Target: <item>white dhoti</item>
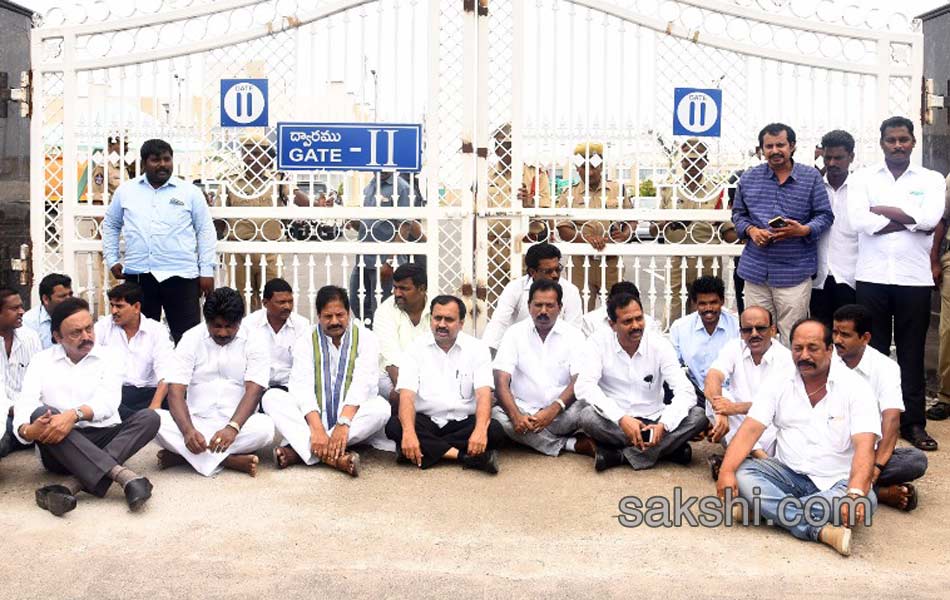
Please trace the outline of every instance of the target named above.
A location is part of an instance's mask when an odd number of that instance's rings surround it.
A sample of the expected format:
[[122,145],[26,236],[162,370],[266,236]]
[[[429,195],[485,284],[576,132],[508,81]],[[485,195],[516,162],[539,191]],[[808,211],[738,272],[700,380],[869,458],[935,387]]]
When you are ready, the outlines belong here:
[[[289,393],[279,389],[270,389],[264,394],[262,402],[263,410],[273,419],[274,425],[284,438],[282,446],[291,446],[304,462],[309,465],[317,464],[320,460],[311,453],[310,428],[305,418],[305,414],[313,409],[301,407],[295,398]],[[391,414],[390,404],[381,397],[377,396],[361,403],[352,421],[348,437],[348,446],[366,441],[373,437],[384,428]],[[326,432],[332,436],[333,427]]]
[[[163,448],[180,455],[199,473],[205,476],[215,475],[222,469],[221,465],[227,457],[231,455],[252,453],[267,446],[274,440],[274,422],[266,415],[255,413],[249,417],[229,448],[225,452],[213,453],[207,450],[199,454],[194,454],[186,447],[184,437],[169,411],[160,409],[156,411],[161,416],[161,425],[156,437],[156,443]],[[230,420],[230,416],[203,417],[191,415],[192,424],[204,437],[207,443],[211,443],[213,435],[225,427]]]

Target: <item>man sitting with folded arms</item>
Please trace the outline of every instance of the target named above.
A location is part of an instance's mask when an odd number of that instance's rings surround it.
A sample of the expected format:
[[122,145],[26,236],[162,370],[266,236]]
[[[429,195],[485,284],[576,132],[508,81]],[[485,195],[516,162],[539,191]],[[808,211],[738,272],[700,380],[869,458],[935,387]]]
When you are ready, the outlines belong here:
[[267,446],[273,439],[274,426],[270,417],[256,412],[261,397],[269,382],[270,364],[266,341],[241,326],[245,308],[243,299],[237,291],[227,287],[214,290],[206,299],[203,308],[204,321],[185,332],[176,349],[175,365],[168,377],[168,410],[158,410],[162,423],[155,441],[164,449],[157,453],[161,469],[189,463],[198,473],[211,477],[224,467],[256,476],[259,458],[252,453]]
[[[707,428],[708,422],[702,408],[697,406],[695,391],[680,366],[672,345],[660,334],[645,331],[645,321],[640,301],[631,294],[620,294],[609,299],[607,309],[613,330],[600,330],[587,341],[575,387],[576,396],[587,403],[580,412],[581,430],[597,443],[595,469],[601,471],[627,462],[636,470],[651,468],[661,458],[687,465],[691,460],[692,452],[688,442]],[[664,382],[673,390],[672,404],[664,404]]]
[[[834,357],[831,331],[821,321],[806,319],[795,324],[790,331],[791,352],[798,371],[787,377],[774,379],[757,396],[739,430],[727,448],[717,483],[717,491],[722,498],[727,488],[750,503],[757,497],[760,504],[760,517],[786,529],[799,539],[823,542],[845,556],[851,552],[851,524],[864,521],[867,509],[873,511],[877,503],[871,484],[875,444],[880,437],[880,415],[870,386],[863,378]],[[760,436],[773,424],[776,430],[776,453],[773,459],[748,458]],[[830,508],[847,496],[852,502],[839,504],[837,515]],[[826,502],[808,502],[819,497]],[[800,502],[788,502],[790,496]]]
[[108,293],[112,318],[101,318],[95,325],[96,339],[100,345],[113,349],[124,360],[123,371],[122,401],[119,408],[120,419],[124,420],[136,412],[145,408],[159,409],[166,395],[167,385],[164,380],[174,361],[174,349],[169,331],[163,324],[146,317],[141,313],[142,289],[137,283],[129,281],[115,286]]
[[308,338],[312,330],[309,320],[294,311],[294,300],[293,289],[287,281],[276,277],[265,284],[262,294],[262,307],[248,315],[241,324],[251,332],[256,332],[261,340],[266,341],[270,364],[269,387],[287,391],[293,360],[295,344],[302,338]]
[[285,441],[273,452],[278,469],[302,462],[310,466],[321,462],[355,477],[359,474],[360,458],[356,451],[348,451],[348,447],[369,439],[383,428],[391,415],[390,405],[378,395],[378,374],[379,346],[375,335],[350,318],[350,306],[346,290],[333,286],[325,286],[318,291],[316,301],[318,324],[309,334],[298,339],[293,350],[293,363],[289,383],[289,392],[271,388],[263,397],[264,412],[270,415]]
[[493,474],[498,473],[497,448],[506,439],[501,424],[491,419],[493,382],[490,352],[486,344],[462,331],[466,314],[464,303],[455,296],[439,295],[430,302],[431,334],[414,342],[404,354],[399,366],[399,379],[397,385],[400,395],[398,416],[393,416],[386,425],[387,436],[394,441],[399,449],[397,459],[426,469],[445,459],[458,460],[464,468],[478,469]]
[[[753,401],[773,377],[789,377],[795,370],[790,351],[776,339],[777,333],[771,314],[762,307],[752,306],[741,313],[739,330],[741,338],[729,341],[722,349],[708,370],[704,387],[706,399],[706,413],[711,425],[706,438],[715,443],[721,442],[727,446],[731,442],[752,405]],[[775,427],[768,427],[755,444],[751,456],[764,459],[774,455]],[[722,458],[717,454],[712,454],[709,459],[713,479],[717,480]],[[722,388],[728,382],[728,389]]]
[[918,500],[916,488],[910,482],[923,476],[928,466],[926,453],[914,447],[895,447],[899,434],[900,416],[904,409],[900,380],[900,368],[898,364],[869,345],[871,339],[872,315],[864,305],[850,304],[838,308],[833,315],[833,339],[838,356],[845,364],[869,383],[877,400],[881,418],[882,437],[875,452],[875,462],[872,478],[876,495],[881,503],[905,511],[910,511],[916,508]]
[[574,387],[580,354],[584,345],[584,337],[576,327],[559,319],[562,302],[562,289],[558,283],[548,280],[539,280],[532,284],[529,293],[529,309],[531,320],[522,321],[509,328],[503,338],[494,361],[495,386],[498,403],[493,409],[492,416],[501,425],[508,437],[549,456],[557,456],[563,449],[593,456],[595,448],[591,439],[585,436],[576,437],[581,405],[575,404]]
[[[584,314],[581,324],[581,329],[584,336],[589,338],[597,331],[601,329],[611,330],[611,326],[609,318],[607,314],[607,307],[606,303],[599,307]],[[640,291],[634,283],[627,281],[619,281],[610,287],[608,298],[624,293],[632,295],[640,300]],[[652,316],[644,311],[645,331],[653,331],[662,334],[659,324]]]
[[57,305],[50,315],[51,332],[55,345],[34,355],[24,377],[23,386],[14,410],[14,430],[21,443],[35,442],[43,465],[50,472],[72,476],[60,484],[44,486],[36,491],[36,504],[59,517],[76,507],[76,495],[82,490],[103,498],[114,481],[122,486],[129,509],[139,510],[151,496],[152,484],[123,464],[154,438],[159,425],[159,416],[152,410],[141,410],[120,423],[118,411],[121,399],[122,373],[115,365],[120,358],[96,343],[93,321],[87,301],[77,298],[67,298]]

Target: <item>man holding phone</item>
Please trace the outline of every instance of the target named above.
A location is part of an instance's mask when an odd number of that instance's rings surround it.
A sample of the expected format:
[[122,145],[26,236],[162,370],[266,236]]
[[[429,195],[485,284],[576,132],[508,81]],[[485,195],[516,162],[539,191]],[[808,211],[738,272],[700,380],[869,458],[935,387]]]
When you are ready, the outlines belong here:
[[739,263],[738,274],[745,280],[744,297],[746,306],[761,306],[775,316],[780,335],[785,341],[794,323],[808,316],[812,281],[818,270],[817,252],[818,240],[835,220],[820,172],[811,166],[795,163],[793,159],[796,137],[793,128],[781,123],[772,123],[759,132],[759,144],[768,162],[747,170],[740,179],[733,207],[733,221],[741,238],[748,240]]

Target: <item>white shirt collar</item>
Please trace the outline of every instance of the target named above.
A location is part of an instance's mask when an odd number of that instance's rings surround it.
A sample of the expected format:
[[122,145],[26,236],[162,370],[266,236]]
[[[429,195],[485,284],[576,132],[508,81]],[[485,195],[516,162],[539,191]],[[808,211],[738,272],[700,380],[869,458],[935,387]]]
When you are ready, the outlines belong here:
[[74,363],[68,356],[64,348],[61,344],[57,343],[50,348],[54,362],[65,361],[72,365],[78,365],[82,364],[90,357],[97,359],[103,358],[103,347],[99,344],[94,344],[93,347],[87,355],[77,363]]

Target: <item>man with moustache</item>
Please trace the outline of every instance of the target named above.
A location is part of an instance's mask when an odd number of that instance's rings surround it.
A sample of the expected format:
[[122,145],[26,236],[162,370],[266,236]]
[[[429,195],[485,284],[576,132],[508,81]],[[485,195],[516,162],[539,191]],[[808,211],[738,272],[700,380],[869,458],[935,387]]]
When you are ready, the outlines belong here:
[[810,165],[797,163],[792,159],[795,149],[796,137],[793,128],[781,123],[771,123],[759,132],[759,144],[768,162],[746,170],[739,181],[733,207],[733,221],[741,239],[747,240],[739,263],[738,274],[745,281],[744,298],[746,306],[761,306],[774,315],[779,334],[787,341],[792,324],[808,315],[812,278],[818,270],[817,257],[818,240],[833,223],[834,217],[820,173]]
[[87,302],[79,298],[69,298],[60,303],[51,313],[51,329],[56,345],[33,356],[24,378],[22,389],[14,409],[14,430],[21,443],[35,442],[43,465],[49,472],[71,476],[61,483],[42,487],[36,490],[35,499],[39,506],[59,517],[75,508],[77,495],[82,490],[102,498],[114,482],[122,486],[128,507],[134,511],[139,510],[151,496],[152,484],[123,464],[153,439],[159,426],[159,417],[153,410],[141,410],[120,423],[118,412],[121,398],[122,375],[115,367],[118,357],[96,342],[93,320]]
[[120,369],[123,374],[122,398],[118,414],[123,421],[136,412],[145,408],[156,409],[161,408],[167,389],[165,378],[173,366],[174,348],[168,330],[163,324],[143,316],[141,312],[142,290],[138,284],[130,281],[115,286],[107,294],[111,310],[111,319],[102,318],[95,325],[96,338],[100,345],[114,349],[123,359]]
[[725,291],[725,284],[719,277],[706,275],[694,280],[689,289],[689,299],[695,311],[674,321],[670,327],[669,336],[679,359],[689,370],[691,376],[697,386],[702,386],[711,364],[724,346],[739,337],[739,323],[735,315],[723,310]]
[[[582,333],[587,337],[591,336],[597,331],[601,329],[611,329],[610,321],[607,312],[607,307],[606,303],[592,311],[585,313],[582,319],[581,326]],[[640,299],[640,291],[634,283],[627,281],[620,281],[611,286],[608,298],[624,293],[632,295]],[[662,331],[658,322],[650,315],[644,312],[645,328],[648,331],[653,331],[662,334]]]
[[269,382],[270,364],[266,342],[260,339],[260,334],[241,326],[245,308],[241,294],[230,288],[217,288],[206,298],[203,308],[204,322],[187,331],[176,348],[175,367],[166,378],[168,385],[168,410],[158,410],[162,423],[155,440],[162,449],[158,454],[160,468],[189,464],[200,474],[209,477],[227,468],[256,476],[259,458],[253,453],[271,444],[275,425],[269,416],[257,412],[259,401]]
[[876,398],[881,417],[882,436],[876,450],[872,482],[880,502],[904,511],[915,510],[918,501],[917,490],[910,482],[924,476],[929,461],[924,451],[911,447],[896,447],[901,413],[904,409],[901,393],[899,365],[869,345],[873,321],[869,310],[861,305],[851,304],[840,307],[834,314],[833,338],[838,357],[851,369],[862,376],[870,385]]
[[937,442],[926,432],[924,363],[926,335],[929,326],[931,290],[934,284],[930,258],[934,230],[943,215],[944,203],[944,181],[940,173],[911,164],[910,160],[915,144],[913,121],[896,115],[883,121],[880,128],[880,143],[884,156],[883,164],[868,168],[853,182],[849,203],[849,219],[858,236],[858,259],[856,267],[856,301],[870,309],[872,317],[871,346],[889,356],[892,336],[896,346],[905,411],[901,416],[901,436],[920,450],[937,451]]
[[39,285],[39,295],[40,303],[33,307],[23,315],[23,324],[30,328],[38,334],[44,349],[51,347],[53,343],[50,326],[51,314],[57,305],[67,298],[72,297],[71,280],[69,276],[57,273],[50,273],[43,277]]
[[[600,330],[590,338],[584,350],[580,369],[575,385],[575,396],[588,404],[581,409],[580,429],[596,442],[595,470],[602,471],[628,462],[635,470],[651,468],[661,458],[685,465],[691,461],[692,451],[688,442],[707,428],[708,422],[702,408],[697,406],[695,392],[678,362],[675,349],[663,336],[653,332],[644,333],[644,316],[640,301],[634,295],[620,294],[609,299],[607,309],[613,330]],[[664,404],[664,382],[673,390],[671,404]]]
[[243,319],[242,326],[253,332],[262,334],[257,338],[266,341],[270,367],[269,387],[287,391],[294,357],[293,349],[300,338],[309,336],[311,329],[310,321],[294,311],[294,296],[292,288],[288,282],[279,278],[273,278],[264,285],[262,296],[263,306]]
[[543,279],[534,282],[529,292],[529,309],[532,319],[517,323],[506,332],[494,361],[495,388],[498,404],[493,408],[492,415],[511,439],[549,456],[558,456],[562,450],[595,456],[595,447],[590,437],[574,435],[579,427],[580,406],[575,401],[574,386],[585,338],[577,328],[558,319],[562,303],[562,289],[558,283]]
[[382,302],[376,312],[374,330],[380,345],[380,368],[379,389],[380,395],[387,399],[392,406],[394,415],[398,413],[399,394],[395,387],[399,374],[398,366],[403,352],[417,339],[429,335],[431,318],[427,296],[427,275],[425,267],[416,263],[408,263],[398,267],[393,273],[393,296]]
[[0,373],[3,383],[0,387],[0,416],[6,416],[6,423],[4,432],[0,438],[0,459],[13,451],[28,448],[33,444],[21,444],[15,437],[13,426],[13,408],[21,392],[23,378],[27,367],[34,355],[42,350],[40,338],[34,330],[23,326],[24,309],[22,300],[18,292],[10,288],[2,287],[0,291],[0,335],[3,341],[3,350],[0,354]]
[[[214,283],[216,233],[205,197],[199,188],[173,176],[173,150],[165,140],[153,139],[145,142],[140,151],[142,175],[123,184],[117,189],[107,210],[102,225],[103,253],[114,277],[137,282],[143,289],[142,314],[151,319],[160,322],[163,310],[173,338],[177,344],[186,330],[200,323],[199,293],[206,296],[211,293]],[[120,259],[119,246],[120,233],[125,241],[125,257]]]
[[462,331],[466,314],[464,303],[455,296],[439,295],[430,302],[431,335],[415,340],[402,357],[397,385],[400,395],[398,415],[391,418],[386,426],[386,435],[397,444],[397,460],[426,469],[446,459],[459,461],[464,468],[481,470],[491,474],[498,473],[497,449],[505,437],[501,425],[491,418],[493,382],[490,351],[486,344]]
[[818,272],[813,282],[810,303],[810,315],[830,325],[834,311],[841,306],[855,303],[855,269],[857,261],[858,243],[857,234],[850,225],[848,217],[848,180],[850,166],[854,158],[854,139],[847,131],[833,130],[824,135],[821,141],[822,157],[825,168],[824,179],[825,187],[834,216],[832,227],[819,239],[818,252]]
[[350,320],[350,306],[346,290],[333,286],[326,286],[317,291],[316,306],[319,321],[317,327],[297,339],[293,349],[293,364],[290,374],[289,393],[279,389],[270,389],[263,397],[264,412],[271,416],[285,441],[273,453],[279,470],[298,463],[312,465],[321,462],[355,477],[359,475],[360,455],[348,447],[369,439],[384,427],[391,413],[388,403],[378,395],[378,366],[379,347],[373,332]]
[[[755,497],[760,502],[760,518],[786,529],[799,539],[821,542],[848,556],[851,550],[851,526],[855,523],[868,522],[877,502],[871,483],[875,444],[881,435],[880,418],[871,388],[862,377],[834,358],[831,330],[819,321],[806,318],[791,329],[792,356],[798,370],[784,377],[773,379],[756,398],[746,417],[726,451],[717,483],[717,491],[722,499],[727,489],[751,503]],[[776,455],[772,458],[748,458],[756,442],[770,425],[776,428]],[[851,501],[837,505],[841,512],[834,514],[830,509],[845,496]],[[808,502],[818,497],[825,502]],[[789,496],[799,502],[788,502]]]
[[[720,351],[708,370],[704,385],[704,393],[706,397],[706,413],[711,425],[706,438],[715,443],[722,442],[726,447],[731,442],[752,406],[754,400],[773,379],[785,377],[794,372],[794,364],[789,350],[774,339],[776,332],[771,313],[760,307],[749,307],[740,316],[740,339],[729,341]],[[754,444],[751,457],[764,458],[774,455],[775,429],[769,426]],[[720,455],[710,455],[709,462],[713,480],[717,479],[722,460]],[[728,381],[728,390],[723,387]]]

